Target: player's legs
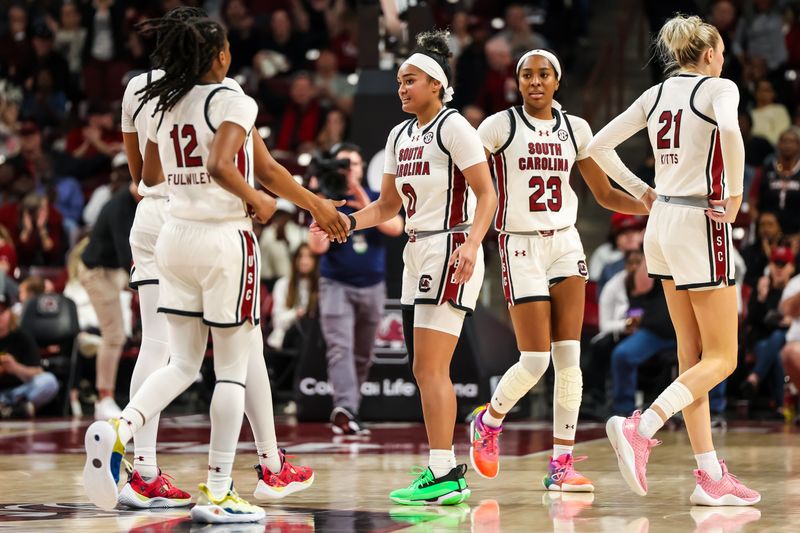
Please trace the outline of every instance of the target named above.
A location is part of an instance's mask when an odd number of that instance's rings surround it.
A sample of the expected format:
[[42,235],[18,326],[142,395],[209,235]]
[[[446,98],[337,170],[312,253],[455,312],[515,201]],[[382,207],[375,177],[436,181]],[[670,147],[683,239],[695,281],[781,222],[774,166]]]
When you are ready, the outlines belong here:
[[417,304],[414,309],[413,354],[413,373],[420,391],[424,420],[429,441],[430,453],[428,468],[408,487],[393,491],[389,497],[396,503],[415,505],[436,503],[447,505],[460,503],[467,499],[470,493],[464,477],[467,465],[457,465],[453,449],[453,434],[456,416],[456,399],[450,376],[450,365],[463,323],[465,312],[454,308],[448,303],[440,305]]
[[278,449],[270,382],[263,353],[263,336],[259,327],[253,327],[247,333],[251,349],[247,363],[247,377],[245,395],[245,413],[252,430],[258,455],[259,464],[255,467],[259,478],[253,496],[260,500],[277,500],[310,487],[314,479],[314,474],[310,468],[291,464],[285,460],[283,452]]
[[582,327],[586,279],[581,276],[570,276],[550,288],[552,329],[552,357],[555,374],[553,397],[553,452],[549,466],[548,475],[543,479],[547,489],[575,492],[591,492],[594,488],[592,482],[573,468],[573,450],[579,410],[581,405],[583,380],[580,365],[580,335]]
[[84,470],[84,487],[91,501],[101,508],[108,510],[113,509],[117,502],[117,486],[120,464],[125,452],[125,446],[136,432],[149,420],[163,409],[192,383],[201,365],[209,330],[200,318],[175,315],[167,315],[171,356],[168,365],[157,370],[148,377],[122,412],[121,416],[111,424],[102,420],[92,424],[87,431],[85,439],[87,461]]

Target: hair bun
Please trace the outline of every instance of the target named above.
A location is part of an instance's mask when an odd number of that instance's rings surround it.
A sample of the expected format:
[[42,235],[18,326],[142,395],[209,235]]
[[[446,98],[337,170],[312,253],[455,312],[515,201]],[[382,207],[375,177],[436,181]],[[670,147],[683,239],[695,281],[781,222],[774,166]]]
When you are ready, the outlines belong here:
[[418,34],[416,38],[417,47],[421,51],[427,52],[440,55],[446,58],[452,57],[448,42],[450,34],[447,30],[437,30]]

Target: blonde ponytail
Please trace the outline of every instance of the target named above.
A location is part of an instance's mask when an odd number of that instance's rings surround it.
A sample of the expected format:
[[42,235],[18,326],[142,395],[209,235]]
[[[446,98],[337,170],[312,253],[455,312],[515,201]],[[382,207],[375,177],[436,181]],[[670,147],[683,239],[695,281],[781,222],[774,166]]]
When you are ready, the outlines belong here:
[[705,51],[709,48],[716,48],[721,38],[717,28],[705,22],[697,16],[687,16],[678,14],[666,22],[660,30],[657,39],[657,53],[665,66],[668,74],[673,74],[681,68],[688,68],[696,65]]

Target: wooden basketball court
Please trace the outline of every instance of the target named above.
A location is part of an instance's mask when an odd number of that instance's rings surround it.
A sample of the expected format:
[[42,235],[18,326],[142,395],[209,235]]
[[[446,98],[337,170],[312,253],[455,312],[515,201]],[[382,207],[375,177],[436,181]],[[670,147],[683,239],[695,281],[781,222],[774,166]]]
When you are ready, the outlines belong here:
[[[104,512],[87,503],[81,486],[83,434],[90,420],[53,419],[33,422],[5,422],[0,425],[0,531],[155,532],[221,531],[298,533],[313,532],[556,532],[654,532],[800,531],[800,437],[797,431],[779,424],[737,425],[715,435],[718,451],[739,477],[762,494],[762,502],[753,508],[704,508],[692,506],[687,499],[694,487],[692,471],[695,465],[684,431],[660,432],[664,444],[653,451],[649,471],[650,494],[642,499],[630,492],[617,471],[616,460],[599,424],[583,424],[575,454],[589,457],[577,467],[595,482],[595,494],[547,493],[540,484],[546,465],[550,435],[548,422],[510,423],[501,440],[503,455],[499,477],[489,482],[468,471],[472,496],[467,503],[457,507],[413,508],[394,505],[387,497],[388,491],[411,482],[410,467],[425,464],[427,457],[424,429],[420,424],[374,424],[370,438],[334,438],[325,424],[278,425],[279,442],[298,462],[316,469],[315,486],[276,505],[267,505],[266,523],[230,526],[210,526],[190,523],[185,510]],[[195,494],[197,484],[205,479],[209,425],[205,416],[162,417],[158,463],[174,478],[177,485]],[[249,430],[244,428],[233,478],[241,495],[250,497],[256,482],[255,455]],[[466,426],[458,427],[456,451],[460,461],[468,460]]]

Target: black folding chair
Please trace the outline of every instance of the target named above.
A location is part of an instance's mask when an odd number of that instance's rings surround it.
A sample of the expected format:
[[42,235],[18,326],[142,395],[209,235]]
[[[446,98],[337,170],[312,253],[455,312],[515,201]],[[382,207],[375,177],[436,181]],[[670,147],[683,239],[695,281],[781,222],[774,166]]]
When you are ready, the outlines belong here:
[[20,327],[33,336],[38,346],[42,349],[55,345],[60,347],[59,355],[54,357],[46,357],[43,362],[48,367],[63,367],[68,353],[69,369],[67,375],[67,385],[63,410],[63,414],[69,414],[70,394],[75,385],[78,356],[78,346],[77,337],[80,332],[76,305],[73,301],[61,294],[43,294],[25,303],[22,312]]

